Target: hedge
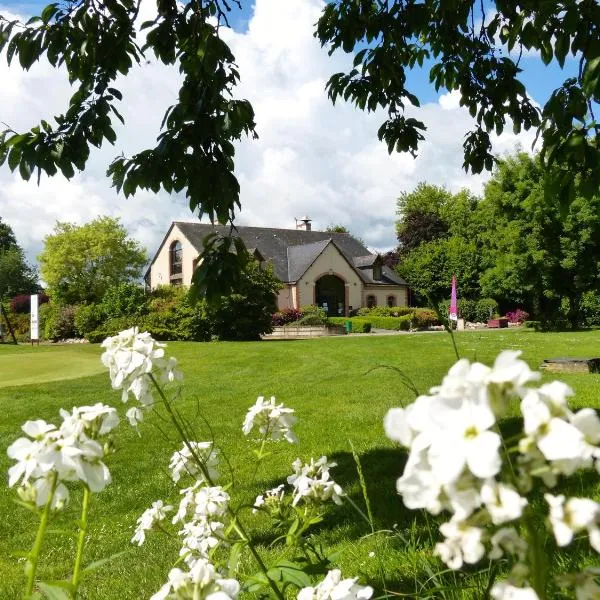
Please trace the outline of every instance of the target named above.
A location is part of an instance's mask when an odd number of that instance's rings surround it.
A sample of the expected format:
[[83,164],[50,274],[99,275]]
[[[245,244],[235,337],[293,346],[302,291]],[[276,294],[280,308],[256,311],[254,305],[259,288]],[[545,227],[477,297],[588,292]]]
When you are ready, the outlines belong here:
[[349,320],[352,324],[352,333],[370,333],[372,326],[371,321],[372,320],[358,317],[347,318],[343,317],[330,317],[328,320],[329,324],[345,326],[345,323]]

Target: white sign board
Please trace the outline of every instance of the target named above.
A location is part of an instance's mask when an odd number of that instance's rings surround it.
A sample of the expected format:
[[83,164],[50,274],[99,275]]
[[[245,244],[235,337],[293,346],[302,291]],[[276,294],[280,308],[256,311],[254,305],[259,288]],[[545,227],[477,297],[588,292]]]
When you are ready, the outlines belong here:
[[33,340],[39,340],[39,333],[38,312],[38,308],[39,304],[38,299],[38,295],[31,295],[30,306],[30,332],[31,330],[30,339]]

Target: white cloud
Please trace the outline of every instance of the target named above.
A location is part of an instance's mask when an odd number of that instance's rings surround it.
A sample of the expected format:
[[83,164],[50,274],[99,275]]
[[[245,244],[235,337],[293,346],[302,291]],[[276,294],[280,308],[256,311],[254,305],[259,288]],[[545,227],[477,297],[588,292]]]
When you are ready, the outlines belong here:
[[[242,79],[237,95],[251,100],[255,109],[259,141],[245,140],[239,144],[236,167],[242,190],[240,224],[294,227],[294,216],[311,215],[315,229],[340,222],[377,250],[395,245],[394,227],[396,199],[400,192],[410,190],[421,180],[446,186],[453,191],[466,187],[478,193],[487,176],[467,176],[462,169],[462,142],[473,121],[451,93],[413,113],[429,127],[416,160],[407,155],[388,155],[386,147],[377,140],[376,132],[384,117],[384,113],[366,114],[342,102],[333,107],[323,91],[329,74],[349,67],[351,59],[343,54],[329,58],[311,33],[323,5],[320,0],[256,0],[254,13],[245,33],[223,32],[237,59]],[[108,146],[93,154],[87,170],[68,183],[63,177],[43,178],[40,186],[22,181],[5,167],[0,168],[0,216],[11,225],[31,259],[41,250],[44,235],[50,232],[56,220],[84,222],[101,214],[120,216],[132,235],[154,252],[171,219],[192,219],[185,199],[162,194],[141,193],[131,200],[116,195],[104,173],[112,157],[122,151],[128,154],[153,144],[164,111],[177,95],[178,77],[176,70],[152,62],[141,66],[119,84],[125,96],[121,107],[128,126],[117,130],[120,136],[116,147]],[[0,62],[0,119],[19,130],[33,126],[39,119],[63,110],[71,93],[64,73],[39,63],[27,73]],[[501,135],[494,148],[500,152],[511,150],[518,141],[528,149],[533,135]]]

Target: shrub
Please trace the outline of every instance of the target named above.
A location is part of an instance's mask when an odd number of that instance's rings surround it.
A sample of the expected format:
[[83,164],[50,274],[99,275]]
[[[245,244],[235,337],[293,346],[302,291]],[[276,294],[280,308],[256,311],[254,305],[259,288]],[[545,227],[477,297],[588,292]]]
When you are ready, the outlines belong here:
[[103,306],[99,304],[83,304],[76,307],[74,323],[77,334],[82,337],[87,337],[88,333],[98,328],[106,320],[106,315],[103,309]]
[[345,317],[329,317],[329,323],[331,324],[344,326],[347,321],[350,320],[352,324],[352,333],[366,333],[370,332],[372,327],[371,322],[369,319],[358,317],[347,318]]
[[55,341],[73,338],[77,335],[75,324],[75,319],[76,307],[72,305],[62,305],[50,303],[49,306],[50,308],[47,313],[44,325],[44,337],[49,340]]
[[302,315],[301,319],[297,321],[294,325],[311,325],[316,326],[328,324],[328,318],[324,309],[315,305],[307,305],[300,308]]
[[537,320],[528,320],[523,323],[524,327],[526,328],[530,328],[535,330],[538,331],[542,329],[542,322]]
[[412,316],[411,314],[400,317],[384,317],[371,316],[369,320],[373,328],[400,331],[408,331],[412,320]]
[[588,292],[583,294],[581,302],[581,313],[584,324],[588,326],[595,326],[600,325],[600,294],[593,292]]
[[435,311],[425,308],[416,308],[412,316],[412,324],[413,328],[424,328],[440,324],[440,322]]
[[143,288],[133,283],[121,283],[108,288],[102,299],[102,308],[107,318],[111,318],[123,316],[131,316],[144,314],[148,311],[147,302],[147,297]]
[[[30,294],[20,294],[13,297],[10,302],[10,310],[12,313],[19,314],[30,313]],[[41,305],[49,302],[49,297],[45,294],[38,294],[38,305],[41,306]]]
[[400,317],[412,314],[414,309],[410,307],[404,306],[389,307],[387,306],[376,306],[378,307],[368,308],[364,307],[357,310],[360,316],[388,317]]
[[478,300],[476,304],[476,322],[487,322],[488,319],[493,318],[498,316],[498,305],[497,301],[491,298],[483,298]]
[[530,316],[529,313],[519,308],[517,308],[514,310],[506,313],[506,318],[508,318],[509,322],[514,323],[522,323],[528,320]]
[[[30,318],[29,314],[16,313],[8,315],[11,327],[17,341],[22,342],[27,342],[30,338]],[[0,323],[5,341],[12,341],[11,335],[7,326],[3,319],[0,319]]]
[[274,313],[272,319],[272,326],[282,326],[299,320],[304,315],[300,309],[290,308],[286,308],[281,311]]

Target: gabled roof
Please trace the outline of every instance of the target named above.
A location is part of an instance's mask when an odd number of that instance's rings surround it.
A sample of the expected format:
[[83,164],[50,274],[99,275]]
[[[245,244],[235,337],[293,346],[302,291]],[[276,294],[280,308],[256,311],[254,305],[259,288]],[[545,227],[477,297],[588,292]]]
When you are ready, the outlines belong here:
[[[235,230],[248,249],[256,249],[264,259],[272,264],[276,276],[283,282],[296,282],[331,241],[365,283],[384,283],[398,285],[407,285],[400,277],[388,269],[389,275],[385,273],[386,281],[376,281],[363,269],[356,267],[355,258],[361,257],[365,260],[376,260],[378,255],[372,253],[359,241],[347,233],[311,231],[303,230],[237,226]],[[230,228],[226,226],[177,221],[172,224],[169,232],[175,225],[200,254],[203,249],[203,240],[209,233],[216,232],[229,235]]]

